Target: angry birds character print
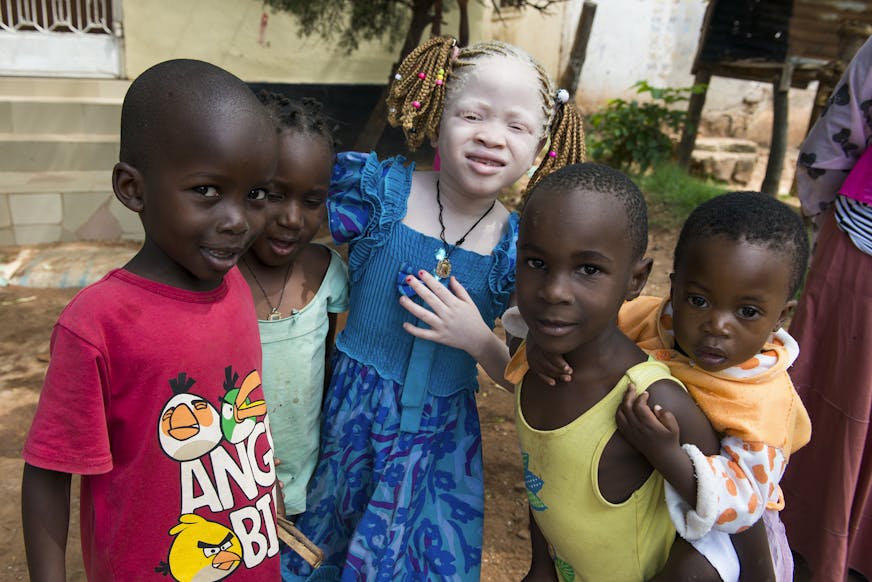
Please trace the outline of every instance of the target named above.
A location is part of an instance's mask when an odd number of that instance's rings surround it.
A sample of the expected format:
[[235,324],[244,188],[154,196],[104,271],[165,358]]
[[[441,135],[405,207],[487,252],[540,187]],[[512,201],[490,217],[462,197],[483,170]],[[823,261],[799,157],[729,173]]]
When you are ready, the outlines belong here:
[[179,523],[168,531],[174,539],[169,551],[168,562],[163,562],[154,570],[165,575],[169,574],[178,582],[212,582],[224,579],[235,571],[242,561],[242,546],[236,534],[224,525],[209,521],[195,514],[182,514],[179,519]]
[[195,459],[211,451],[220,443],[222,436],[220,418],[215,407],[198,395],[188,393],[195,382],[194,378],[189,378],[183,372],[168,381],[175,395],[164,405],[158,425],[159,441],[164,452],[173,459],[180,461],[187,461]]
[[256,389],[261,388],[261,380],[258,372],[254,370],[246,375],[239,387],[235,386],[239,376],[229,365],[225,370],[224,395],[221,405],[221,429],[228,442],[235,444],[241,442],[252,433],[257,422],[257,417],[265,415],[267,411],[266,403],[263,399],[251,401],[250,396]]

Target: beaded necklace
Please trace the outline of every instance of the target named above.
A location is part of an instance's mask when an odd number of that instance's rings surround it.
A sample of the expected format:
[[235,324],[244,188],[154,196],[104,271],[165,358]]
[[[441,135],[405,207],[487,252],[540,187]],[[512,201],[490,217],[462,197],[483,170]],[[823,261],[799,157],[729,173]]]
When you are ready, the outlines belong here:
[[466,238],[472,231],[493,209],[496,203],[496,198],[490,206],[472,225],[453,245],[449,245],[445,238],[445,226],[443,220],[443,206],[441,202],[441,197],[439,180],[437,178],[436,185],[436,199],[439,211],[438,216],[439,223],[441,228],[440,233],[440,239],[444,245],[436,253],[437,264],[434,272],[437,278],[441,279],[450,276],[452,267],[450,257],[454,250],[465,242]]

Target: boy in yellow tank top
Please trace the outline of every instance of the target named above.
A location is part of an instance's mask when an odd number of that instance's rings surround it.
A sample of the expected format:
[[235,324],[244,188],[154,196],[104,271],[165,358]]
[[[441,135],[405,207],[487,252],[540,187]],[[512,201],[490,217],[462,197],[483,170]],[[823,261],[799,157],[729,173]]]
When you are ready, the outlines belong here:
[[[617,328],[617,314],[623,302],[639,295],[651,269],[651,259],[643,257],[647,246],[647,211],[641,192],[624,174],[600,165],[588,163],[569,166],[544,178],[529,195],[520,223],[516,289],[519,310],[530,331],[528,335],[543,351],[562,354],[574,371],[570,381],[552,387],[536,374],[527,374],[524,350],[519,351],[508,367],[506,378],[516,383],[516,422],[525,468],[525,478],[531,513],[532,564],[526,580],[608,580],[619,582],[686,579],[690,571],[696,580],[719,580],[717,574],[704,558],[676,536],[663,499],[663,480],[641,453],[616,431],[615,414],[630,381],[647,395],[650,406],[658,405],[674,413],[683,443],[691,443],[710,454],[718,450],[718,439],[705,417],[666,367],[652,360]],[[693,478],[671,485],[694,499],[696,492]]]

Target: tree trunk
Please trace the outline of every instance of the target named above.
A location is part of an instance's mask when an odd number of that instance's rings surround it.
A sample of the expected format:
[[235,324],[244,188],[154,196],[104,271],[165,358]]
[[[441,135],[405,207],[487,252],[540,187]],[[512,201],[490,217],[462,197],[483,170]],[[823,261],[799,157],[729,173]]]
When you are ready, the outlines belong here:
[[469,43],[469,27],[468,4],[468,0],[458,0],[459,16],[458,45],[460,47],[466,47]]
[[432,23],[431,28],[431,34],[434,36],[439,36],[443,33],[441,32],[442,22],[442,12],[443,14],[442,0],[435,0],[434,5],[434,14]]
[[706,69],[699,69],[695,75],[694,86],[704,84],[705,88],[701,93],[692,93],[688,105],[687,116],[683,127],[681,140],[678,147],[677,158],[678,165],[685,170],[689,168],[695,146],[696,139],[709,84],[712,76],[710,70]]
[[560,77],[558,83],[559,88],[564,88],[569,92],[571,100],[575,97],[582,69],[586,56],[586,51],[597,7],[596,3],[589,0],[585,0],[583,6],[571,51],[569,60],[566,67]]
[[762,192],[771,196],[777,196],[782,172],[787,143],[788,107],[788,93],[791,83],[792,67],[789,63],[785,63],[779,77],[773,85],[773,122],[770,149],[765,176],[761,188]]
[[378,144],[387,123],[387,109],[386,100],[389,86],[402,60],[421,42],[421,38],[426,27],[432,23],[430,12],[435,0],[415,0],[413,12],[409,27],[398,60],[392,65],[387,84],[382,90],[370,116],[357,138],[354,145],[356,151],[370,152]]

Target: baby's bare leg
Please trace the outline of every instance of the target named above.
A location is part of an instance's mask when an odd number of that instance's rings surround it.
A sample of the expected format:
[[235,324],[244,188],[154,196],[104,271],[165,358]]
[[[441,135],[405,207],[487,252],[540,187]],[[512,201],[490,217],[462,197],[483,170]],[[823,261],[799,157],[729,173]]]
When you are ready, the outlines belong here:
[[[740,571],[739,582],[775,582],[776,579],[764,522],[761,518],[754,526],[742,533],[730,536],[739,561]],[[677,535],[666,564],[661,572],[650,581],[653,582],[684,581],[700,582],[707,581],[721,582],[720,576],[712,564],[690,544]]]
[[752,527],[744,532],[732,535],[731,539],[740,563],[740,582],[774,582],[776,579],[765,526],[763,519],[759,519]]
[[663,569],[649,582],[722,582],[719,574],[707,559],[693,548],[690,544],[679,536],[676,536],[666,564]]

